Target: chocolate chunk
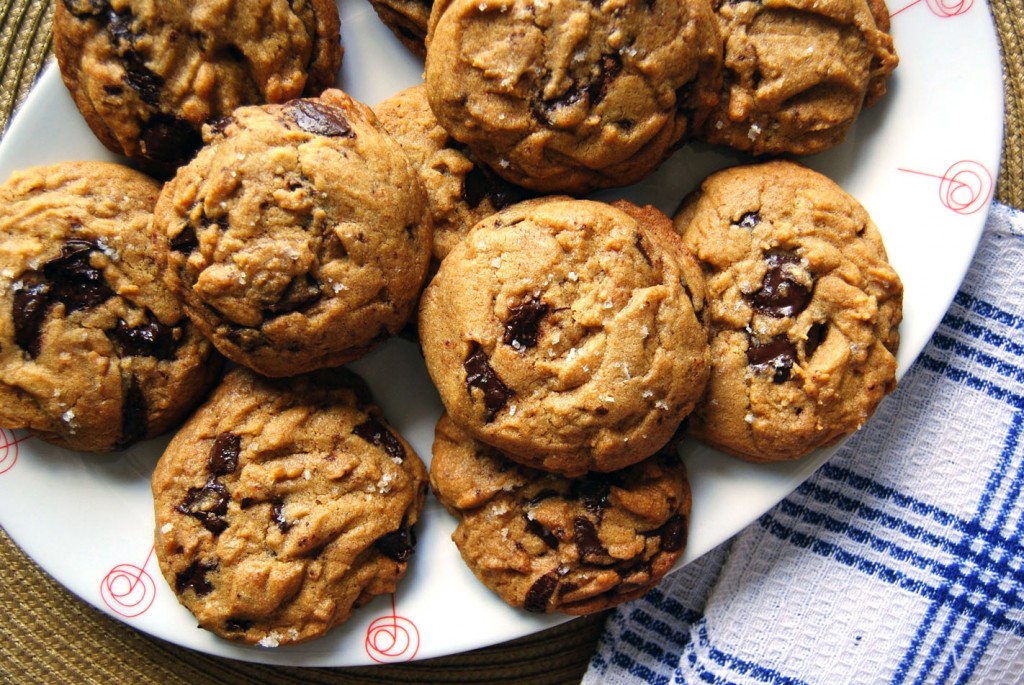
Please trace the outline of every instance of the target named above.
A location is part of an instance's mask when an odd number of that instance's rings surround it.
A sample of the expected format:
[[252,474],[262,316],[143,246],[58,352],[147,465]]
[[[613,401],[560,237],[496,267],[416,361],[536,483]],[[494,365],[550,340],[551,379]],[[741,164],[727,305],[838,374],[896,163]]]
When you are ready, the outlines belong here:
[[808,330],[804,344],[804,355],[805,359],[810,359],[818,348],[824,341],[828,332],[828,326],[823,322],[816,322]]
[[478,343],[474,342],[470,345],[469,354],[464,362],[467,389],[475,388],[482,391],[485,409],[485,421],[490,422],[515,394],[501,379],[490,365],[488,356]]
[[240,452],[240,437],[230,432],[222,432],[216,438],[208,456],[207,466],[211,474],[215,476],[232,474],[238,468]]
[[225,621],[224,627],[227,632],[245,632],[252,628],[255,624],[253,620],[238,618],[230,618]]
[[176,335],[176,329],[154,320],[134,327],[129,326],[124,320],[118,319],[115,329],[110,334],[121,356],[137,356],[150,357],[162,360],[168,360],[173,359],[177,348]]
[[558,549],[560,542],[557,536],[535,519],[531,518],[528,514],[524,513],[523,516],[527,531],[541,539],[546,545],[552,549]]
[[596,528],[593,522],[586,518],[582,517],[576,517],[573,523],[574,540],[579,551],[580,557],[584,559],[595,556],[604,556],[606,551],[601,542]]
[[758,212],[746,212],[738,220],[731,225],[747,229],[752,229],[761,222],[761,218]]
[[404,519],[399,529],[386,534],[374,541],[375,547],[384,555],[400,563],[406,562],[414,551],[415,543],[415,536]]
[[145,122],[140,138],[141,148],[147,158],[167,163],[174,166],[179,166],[189,162],[203,144],[201,131],[190,122],[175,116],[158,112]]
[[581,502],[588,513],[600,521],[604,510],[610,506],[610,494],[611,484],[607,476],[596,473],[591,473],[574,481],[573,486],[572,498]]
[[186,223],[182,229],[177,235],[170,239],[170,246],[172,250],[184,253],[190,253],[198,247],[198,241],[194,225],[190,223]]
[[131,375],[122,404],[122,425],[120,437],[115,445],[117,449],[123,449],[145,438],[148,430],[148,414],[146,398],[136,377]]
[[42,329],[49,306],[49,285],[44,282],[29,282],[23,279],[16,282],[13,294],[13,305],[12,316],[14,327],[14,338],[17,345],[28,353],[30,357],[35,358],[41,350],[42,336]]
[[687,541],[688,535],[687,518],[680,514],[676,514],[660,527],[651,533],[657,535],[661,538],[661,550],[668,552],[675,552],[683,549]]
[[750,339],[747,351],[747,358],[750,365],[756,367],[772,367],[774,371],[773,382],[782,383],[789,379],[791,368],[797,359],[797,349],[785,336],[779,336],[763,343],[755,338]]
[[554,570],[537,579],[527,592],[524,601],[524,609],[531,612],[538,613],[546,613],[548,603],[558,585],[558,578]]
[[321,287],[307,275],[303,277],[296,277],[292,279],[279,300],[268,308],[268,313],[274,315],[292,312],[302,309],[318,301],[321,297]]
[[598,73],[588,86],[587,93],[591,106],[598,104],[606,97],[612,81],[619,76],[622,70],[622,63],[621,58],[617,53],[602,56]]
[[283,510],[284,505],[283,501],[278,500],[273,503],[271,510],[271,516],[273,521],[284,534],[294,525],[285,518]]
[[536,346],[538,341],[540,324],[550,309],[548,304],[534,298],[527,302],[510,308],[509,316],[505,323],[505,328],[503,336],[503,343],[512,346],[517,349],[522,349]]
[[180,594],[191,588],[197,596],[203,596],[210,593],[214,588],[207,577],[207,574],[217,569],[218,565],[216,561],[208,562],[196,560],[186,570],[176,574],[175,583],[176,590]]
[[528,197],[527,192],[505,181],[478,163],[474,165],[464,178],[462,188],[462,197],[471,208],[476,209],[485,199],[489,199],[495,209],[501,209]]
[[317,135],[332,137],[354,138],[355,135],[344,113],[340,108],[307,99],[301,99],[291,102],[288,112],[295,123],[304,131]]
[[211,533],[218,535],[228,527],[228,522],[224,517],[227,512],[229,497],[226,487],[212,476],[202,488],[189,488],[185,500],[175,508],[180,513],[196,518]]
[[122,54],[122,60],[125,69],[124,82],[137,93],[142,101],[153,108],[159,106],[164,82],[163,78],[151,70],[146,64],[145,57],[132,48]]
[[44,275],[50,284],[49,299],[51,303],[60,302],[64,304],[66,313],[82,309],[98,306],[114,295],[104,278],[102,271],[91,265],[91,254],[98,249],[93,243],[83,240],[73,239],[65,242],[59,256],[47,262],[43,268]]
[[796,280],[792,270],[786,267],[800,264],[800,258],[792,253],[782,252],[771,252],[766,257],[768,269],[763,279],[761,288],[751,296],[751,303],[755,310],[770,317],[777,318],[796,316],[806,308],[811,298],[811,290]]
[[399,463],[403,462],[406,457],[406,450],[398,438],[374,418],[370,417],[365,421],[352,429],[353,434],[374,445],[382,448],[394,460]]

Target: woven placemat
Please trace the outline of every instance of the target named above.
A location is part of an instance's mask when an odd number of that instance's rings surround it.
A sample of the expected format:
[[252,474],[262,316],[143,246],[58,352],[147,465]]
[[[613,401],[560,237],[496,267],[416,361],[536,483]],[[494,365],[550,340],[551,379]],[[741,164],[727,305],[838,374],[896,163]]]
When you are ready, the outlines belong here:
[[[259,683],[299,684],[428,683],[550,684],[578,682],[592,654],[605,617],[601,614],[580,618],[534,635],[473,652],[400,665],[337,669],[282,668],[243,663],[192,652],[150,637],[112,619],[71,595],[22,553],[0,529],[0,560],[3,576],[0,586],[0,683],[137,683],[141,685],[189,685]],[[0,130],[5,130],[11,113],[27,94],[50,52],[50,29],[54,0],[0,0]],[[996,190],[997,200],[1024,209],[1024,45],[1024,0],[990,0],[1003,49],[1006,117],[1003,157]]]

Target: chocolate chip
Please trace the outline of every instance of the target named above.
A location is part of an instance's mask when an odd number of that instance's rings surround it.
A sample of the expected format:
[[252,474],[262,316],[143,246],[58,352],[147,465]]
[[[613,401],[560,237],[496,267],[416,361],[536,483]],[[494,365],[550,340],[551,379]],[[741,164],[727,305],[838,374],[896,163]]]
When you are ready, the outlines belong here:
[[415,543],[415,536],[404,519],[399,529],[386,534],[374,541],[375,547],[384,555],[400,563],[406,562],[414,551]]
[[757,212],[746,212],[738,220],[731,225],[750,230],[759,224],[761,220],[760,214]]
[[203,144],[201,131],[190,122],[175,116],[163,113],[157,113],[144,123],[140,139],[140,146],[147,158],[176,167],[189,162]]
[[278,500],[273,503],[271,510],[271,516],[273,521],[284,534],[294,525],[285,518],[283,510],[284,505],[283,501]]
[[306,99],[294,100],[288,109],[288,113],[295,123],[304,131],[317,135],[332,137],[354,138],[355,135],[343,111],[339,108],[312,100]]
[[546,613],[549,600],[553,595],[558,583],[558,578],[555,571],[551,571],[543,576],[539,577],[533,584],[527,592],[524,601],[524,609],[531,612],[538,613]]
[[125,69],[124,82],[137,93],[142,101],[148,105],[156,107],[160,104],[161,94],[164,84],[163,78],[151,70],[146,64],[145,58],[134,49],[128,49],[122,56],[122,61]]
[[207,468],[213,476],[226,475],[235,472],[239,465],[240,447],[240,437],[230,432],[222,432],[215,439],[207,459]]
[[170,239],[170,246],[172,250],[184,253],[190,253],[198,247],[198,242],[194,225],[189,222],[185,224],[181,231],[177,235]]
[[804,353],[805,359],[810,359],[826,337],[828,332],[828,326],[823,322],[816,322],[808,330],[804,344]]
[[104,279],[102,271],[91,265],[91,254],[98,249],[93,243],[83,240],[73,239],[65,242],[59,256],[47,262],[43,268],[43,274],[50,283],[49,299],[51,303],[60,302],[64,304],[66,313],[97,306],[115,295]]
[[680,514],[676,514],[670,518],[667,522],[653,532],[653,534],[658,535],[661,540],[660,545],[662,550],[669,552],[675,552],[683,549],[687,541],[688,535],[687,521],[686,517]]
[[155,320],[133,327],[129,326],[124,320],[119,318],[115,328],[110,334],[121,356],[135,356],[150,357],[162,360],[173,359],[177,348],[176,333],[177,329],[163,324]]
[[524,513],[523,516],[525,522],[526,530],[539,538],[551,549],[558,549],[560,542],[557,536],[535,519],[531,518],[528,514]]
[[490,365],[488,356],[478,343],[472,342],[470,346],[469,353],[463,364],[466,375],[466,381],[467,389],[476,388],[482,392],[485,409],[485,421],[490,422],[498,412],[500,412],[515,394],[501,379]]
[[398,438],[373,417],[369,417],[367,420],[352,429],[353,434],[374,445],[382,448],[391,458],[400,463],[406,458],[406,450]]
[[551,126],[555,112],[559,109],[572,106],[586,99],[589,105],[593,107],[606,97],[612,81],[620,75],[622,68],[621,57],[617,54],[603,55],[596,66],[597,72],[584,80],[574,81],[570,87],[565,93],[558,97],[546,99],[536,99],[531,102],[531,109],[536,119],[546,126]]
[[755,310],[770,317],[777,318],[796,316],[806,308],[811,298],[811,290],[794,279],[793,270],[785,267],[800,264],[800,258],[796,255],[786,252],[771,252],[766,257],[768,268],[762,282],[762,287],[751,296],[751,303]]
[[603,55],[600,61],[599,72],[589,85],[586,92],[592,107],[602,101],[606,96],[611,84],[620,74],[622,70],[622,64],[621,57],[617,54]]
[[573,523],[573,531],[574,539],[580,554],[581,558],[597,556],[604,556],[606,551],[600,540],[597,530],[593,522],[584,517],[576,517]]
[[278,301],[267,309],[269,315],[276,315],[300,310],[318,301],[321,297],[321,287],[307,275],[293,278]]
[[536,346],[538,341],[540,324],[550,309],[549,305],[535,298],[510,308],[508,318],[505,322],[503,338],[503,344],[514,346],[517,350]]
[[571,497],[581,502],[588,513],[600,521],[604,510],[610,506],[610,494],[611,484],[607,476],[597,473],[591,473],[574,481]]
[[224,516],[227,512],[229,497],[226,487],[212,476],[202,488],[189,488],[184,501],[175,508],[178,512],[195,518],[211,533],[218,535],[228,527],[228,523]]
[[773,382],[777,384],[784,382],[789,379],[791,368],[797,359],[797,349],[786,336],[779,336],[763,343],[755,338],[750,339],[747,351],[747,358],[750,365],[756,367],[772,367],[774,371]]
[[41,350],[42,336],[42,329],[49,306],[49,284],[40,281],[32,282],[23,279],[16,282],[13,294],[13,303],[12,316],[15,332],[15,343],[28,353],[30,357],[35,358]]
[[148,414],[146,398],[136,377],[131,375],[122,404],[122,424],[120,437],[115,445],[117,449],[123,449],[141,440],[146,436],[148,429]]
[[176,574],[175,583],[176,590],[180,594],[191,588],[197,596],[203,596],[210,593],[214,588],[207,577],[207,574],[218,569],[217,561],[207,562],[196,560],[185,570]]
[[224,627],[227,632],[245,632],[252,628],[255,624],[253,620],[238,618],[230,618],[225,621]]

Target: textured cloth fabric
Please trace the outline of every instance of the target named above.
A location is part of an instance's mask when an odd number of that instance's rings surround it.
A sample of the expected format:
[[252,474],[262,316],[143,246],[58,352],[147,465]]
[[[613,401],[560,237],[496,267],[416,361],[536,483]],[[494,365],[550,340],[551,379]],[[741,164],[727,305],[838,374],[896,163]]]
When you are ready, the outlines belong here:
[[1024,212],[994,203],[970,271],[934,336],[874,418],[795,492],[731,540],[669,578],[652,593],[613,612],[583,682],[588,683],[845,683],[849,684],[1024,683]]

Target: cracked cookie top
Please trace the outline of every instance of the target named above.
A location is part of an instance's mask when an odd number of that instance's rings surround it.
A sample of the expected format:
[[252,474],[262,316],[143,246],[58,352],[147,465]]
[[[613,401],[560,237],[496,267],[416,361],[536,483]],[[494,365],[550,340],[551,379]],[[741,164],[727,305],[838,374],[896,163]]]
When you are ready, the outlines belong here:
[[268,376],[284,376],[340,364],[357,357],[402,328],[413,311],[426,274],[431,249],[432,231],[422,183],[399,145],[379,128],[370,108],[333,89],[314,99],[301,99],[282,104],[239,108],[230,118],[206,129],[209,144],[163,188],[154,217],[168,264],[166,282],[183,300],[187,314],[227,357]]
[[701,122],[716,99],[720,83],[721,47],[713,12],[707,0],[652,0],[646,3],[621,0],[446,0],[435,2],[428,35],[425,74],[430,103],[442,126],[499,174],[517,184],[543,192],[583,193],[598,188],[629,185],[653,170],[686,134]]

